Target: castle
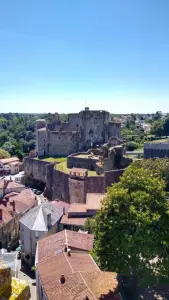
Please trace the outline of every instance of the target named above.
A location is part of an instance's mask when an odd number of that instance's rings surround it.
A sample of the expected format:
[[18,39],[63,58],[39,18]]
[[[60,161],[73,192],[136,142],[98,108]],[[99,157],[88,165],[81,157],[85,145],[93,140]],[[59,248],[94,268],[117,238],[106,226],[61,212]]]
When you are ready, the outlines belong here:
[[111,121],[109,112],[105,111],[95,110],[90,110],[87,106],[84,110],[78,113],[68,114],[68,122],[61,122],[57,113],[56,112],[54,116],[52,122],[48,123],[45,119],[41,119],[36,121],[36,138],[37,152],[39,157],[50,156],[64,156],[81,151],[85,151],[92,147],[100,146],[107,142],[111,136],[112,137],[120,138],[120,130],[121,124]]

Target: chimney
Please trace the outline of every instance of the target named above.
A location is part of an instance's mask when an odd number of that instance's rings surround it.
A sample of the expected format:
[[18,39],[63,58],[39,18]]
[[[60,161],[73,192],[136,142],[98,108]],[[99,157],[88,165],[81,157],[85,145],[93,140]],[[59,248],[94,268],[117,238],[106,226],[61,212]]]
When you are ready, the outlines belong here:
[[60,277],[60,283],[63,284],[65,283],[65,277],[66,276],[62,275]]
[[14,199],[11,203],[10,201],[10,204],[13,208],[13,212],[15,212],[15,203]]
[[65,215],[65,207],[63,207],[63,215]]
[[71,249],[67,249],[68,255],[69,256],[71,256]]
[[48,213],[47,216],[47,225],[50,230],[51,224],[51,213]]
[[0,221],[2,221],[2,209],[0,209]]
[[67,252],[68,248],[67,250],[67,244],[65,242],[64,251],[65,252]]

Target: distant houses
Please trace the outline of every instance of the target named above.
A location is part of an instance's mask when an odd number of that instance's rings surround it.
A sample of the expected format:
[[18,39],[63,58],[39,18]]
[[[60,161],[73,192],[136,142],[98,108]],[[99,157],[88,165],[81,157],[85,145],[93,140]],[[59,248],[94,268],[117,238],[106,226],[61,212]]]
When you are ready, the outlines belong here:
[[18,158],[16,157],[10,157],[12,158],[0,159],[0,175],[12,175],[16,174],[20,172],[21,169],[22,171],[22,164]]

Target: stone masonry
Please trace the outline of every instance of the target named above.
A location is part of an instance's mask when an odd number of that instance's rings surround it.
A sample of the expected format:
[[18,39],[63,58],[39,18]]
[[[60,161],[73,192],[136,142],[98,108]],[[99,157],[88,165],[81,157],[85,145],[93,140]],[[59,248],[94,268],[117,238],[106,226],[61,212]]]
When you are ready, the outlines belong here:
[[39,157],[50,156],[67,156],[73,153],[89,150],[88,149],[97,145],[102,145],[107,142],[109,138],[113,136],[119,139],[120,135],[120,128],[121,124],[110,121],[110,114],[106,111],[90,111],[89,108],[84,108],[86,109],[76,114],[68,114],[68,122],[61,123],[59,116],[56,112],[51,123],[47,123],[44,119],[36,121],[36,136],[37,152]]

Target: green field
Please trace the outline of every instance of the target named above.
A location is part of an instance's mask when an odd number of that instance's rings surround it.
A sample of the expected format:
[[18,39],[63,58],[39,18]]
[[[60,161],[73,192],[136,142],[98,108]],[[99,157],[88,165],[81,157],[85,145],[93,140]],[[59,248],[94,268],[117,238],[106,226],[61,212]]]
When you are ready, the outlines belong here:
[[[59,157],[61,158],[57,157],[45,157],[47,158],[43,158],[42,160],[48,162],[52,163],[57,162],[58,163],[62,162],[67,161],[67,158],[65,157]],[[38,159],[41,160],[40,158]]]
[[[67,159],[65,159],[65,160],[55,165],[55,167],[56,169],[64,172],[68,174],[69,174],[70,170],[71,169],[67,168]],[[97,175],[95,171],[92,171],[88,170],[88,176],[104,176],[104,174],[100,175]]]

